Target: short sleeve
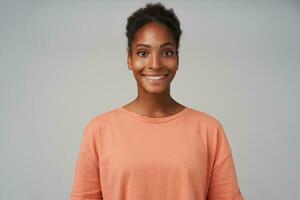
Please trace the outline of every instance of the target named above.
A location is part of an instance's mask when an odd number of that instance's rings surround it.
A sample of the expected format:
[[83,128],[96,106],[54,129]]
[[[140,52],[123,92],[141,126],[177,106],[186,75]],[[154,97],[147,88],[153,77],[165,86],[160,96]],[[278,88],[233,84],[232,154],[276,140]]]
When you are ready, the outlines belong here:
[[215,157],[212,172],[211,178],[209,186],[208,195],[207,200],[244,200],[239,188],[237,176],[234,164],[233,156],[230,145],[226,136],[223,127],[219,122],[217,129],[216,143],[215,150]]
[[69,200],[99,200],[103,199],[100,180],[99,159],[99,151],[97,143],[99,139],[99,128],[91,122],[86,126],[84,132],[83,137],[80,148],[79,154],[77,160],[75,174],[72,191],[70,195]]

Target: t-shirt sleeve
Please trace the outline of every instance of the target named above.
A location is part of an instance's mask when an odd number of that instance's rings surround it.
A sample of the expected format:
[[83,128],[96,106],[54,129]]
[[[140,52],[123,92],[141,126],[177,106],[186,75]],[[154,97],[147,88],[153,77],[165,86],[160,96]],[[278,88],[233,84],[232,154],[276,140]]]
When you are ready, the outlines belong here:
[[207,200],[244,200],[239,188],[237,176],[234,164],[233,156],[231,150],[231,148],[226,135],[222,126],[219,122],[216,131],[216,136],[214,164],[213,163],[211,179],[209,186],[208,195]]
[[103,199],[100,180],[99,159],[99,150],[97,144],[98,139],[99,141],[99,127],[91,122],[85,127],[85,128],[81,144],[76,166],[75,174],[72,191],[70,195],[69,200],[99,200]]

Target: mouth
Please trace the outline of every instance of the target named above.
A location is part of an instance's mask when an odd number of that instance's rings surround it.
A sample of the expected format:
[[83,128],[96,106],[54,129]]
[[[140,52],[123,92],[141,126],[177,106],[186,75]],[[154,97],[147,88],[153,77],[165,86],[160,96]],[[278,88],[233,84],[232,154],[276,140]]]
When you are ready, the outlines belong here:
[[149,75],[143,74],[143,78],[144,76],[147,80],[154,81],[160,81],[164,79],[165,79],[166,76],[168,76],[168,74],[163,74]]

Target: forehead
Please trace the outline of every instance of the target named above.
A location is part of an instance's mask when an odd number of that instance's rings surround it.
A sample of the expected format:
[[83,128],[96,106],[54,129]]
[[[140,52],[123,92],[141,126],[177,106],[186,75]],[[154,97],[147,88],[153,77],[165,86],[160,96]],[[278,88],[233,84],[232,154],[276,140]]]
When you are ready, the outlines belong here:
[[159,45],[164,43],[169,42],[173,43],[175,46],[173,35],[166,26],[160,23],[155,22],[151,22],[151,23],[146,24],[137,31],[134,38],[133,43],[134,44],[147,44],[151,46],[154,46]]

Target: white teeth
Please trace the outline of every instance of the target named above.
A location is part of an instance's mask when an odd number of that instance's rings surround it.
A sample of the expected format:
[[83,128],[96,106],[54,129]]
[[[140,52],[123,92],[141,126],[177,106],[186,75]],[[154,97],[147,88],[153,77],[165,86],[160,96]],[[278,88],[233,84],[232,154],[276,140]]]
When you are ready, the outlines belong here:
[[163,76],[144,76],[148,79],[155,80],[159,80],[165,77]]

